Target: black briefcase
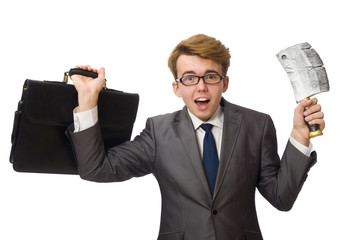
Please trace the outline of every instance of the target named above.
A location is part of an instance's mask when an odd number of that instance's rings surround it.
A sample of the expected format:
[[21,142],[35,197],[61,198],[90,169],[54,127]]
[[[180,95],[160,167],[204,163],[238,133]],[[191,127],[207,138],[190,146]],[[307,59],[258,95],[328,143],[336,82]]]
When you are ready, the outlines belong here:
[[[48,173],[65,174],[78,174],[71,144],[65,133],[66,129],[73,123],[73,111],[78,104],[77,93],[74,85],[68,85],[66,81],[61,82],[29,80],[25,80],[21,99],[18,104],[18,108],[15,114],[12,136],[11,135],[12,146],[10,157],[10,161],[13,165],[14,170],[20,172]],[[133,94],[111,89],[104,89],[99,93],[98,106],[99,123],[101,128],[102,136],[106,148],[112,147],[130,139],[137,112],[139,100],[138,94]]]

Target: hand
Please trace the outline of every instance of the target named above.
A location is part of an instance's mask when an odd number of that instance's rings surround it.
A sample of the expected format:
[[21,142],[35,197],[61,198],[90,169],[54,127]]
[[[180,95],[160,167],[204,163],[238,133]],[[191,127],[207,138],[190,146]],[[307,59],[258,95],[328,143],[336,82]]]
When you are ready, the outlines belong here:
[[318,98],[314,98],[310,100],[303,100],[299,103],[295,109],[294,113],[293,126],[291,136],[300,143],[306,146],[310,146],[309,145],[310,140],[308,135],[309,133],[309,129],[305,122],[308,122],[308,124],[319,124],[322,131],[325,127],[324,114],[321,110],[321,106],[318,102]]
[[94,79],[89,77],[81,76],[83,75],[73,75],[71,78],[78,93],[79,112],[85,111],[93,108],[97,106],[99,92],[101,91],[105,83],[105,70],[103,67],[98,70],[90,67],[89,65],[85,66],[77,66],[74,68],[81,68],[85,70],[91,71],[98,72],[98,78]]

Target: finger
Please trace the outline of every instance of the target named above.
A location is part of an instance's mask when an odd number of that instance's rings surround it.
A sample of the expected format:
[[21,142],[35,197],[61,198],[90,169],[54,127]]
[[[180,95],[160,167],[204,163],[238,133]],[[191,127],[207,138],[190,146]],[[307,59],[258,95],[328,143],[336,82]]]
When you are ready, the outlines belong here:
[[302,100],[300,103],[301,106],[305,108],[303,109],[307,109],[312,106],[317,104],[318,103],[318,99],[316,98],[311,98],[313,99],[306,100]]
[[87,65],[79,65],[74,68],[80,68],[84,70],[87,70]]
[[322,112],[318,112],[313,114],[312,114],[306,117],[305,116],[305,121],[308,122],[319,119],[323,119],[324,117],[324,113]]
[[96,72],[98,72],[98,69],[94,68],[93,68],[89,65],[78,65],[74,67],[76,68],[80,68],[84,70]]
[[325,126],[324,115],[324,113],[322,112],[319,112],[315,113],[305,118],[305,121],[308,122],[309,125],[317,124],[320,125],[320,129],[323,130]]
[[302,100],[302,102],[301,100],[295,109],[295,115],[299,115],[303,116],[305,111],[308,107],[309,106],[313,103],[312,102],[311,100]]
[[322,108],[320,104],[316,104],[318,105],[314,105],[306,109],[305,110],[304,112],[304,116],[308,116],[312,114],[317,112],[321,112]]
[[325,121],[322,119],[317,119],[313,120],[307,123],[310,125],[318,124],[320,129],[323,131],[323,130],[325,127]]
[[318,99],[314,97],[315,98],[309,99],[312,101],[312,105],[314,105],[318,103]]
[[312,104],[312,100],[307,100],[303,99],[305,100],[300,101],[299,106],[298,104],[299,108],[300,108],[304,109],[308,107]]
[[87,70],[89,71],[98,72],[98,69],[94,68],[93,68],[89,65],[87,65]]

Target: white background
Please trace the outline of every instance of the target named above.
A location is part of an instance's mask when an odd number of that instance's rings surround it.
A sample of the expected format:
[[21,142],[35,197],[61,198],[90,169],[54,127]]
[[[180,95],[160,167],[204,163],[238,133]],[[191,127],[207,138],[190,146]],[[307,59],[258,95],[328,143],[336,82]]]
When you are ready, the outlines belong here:
[[361,34],[362,10],[357,1],[318,1],[314,0],[294,1],[228,1],[198,0],[166,1],[157,0],[111,1],[67,1],[1,1],[0,8],[0,49],[2,93],[1,98],[0,239],[156,239],[158,234],[161,200],[157,183],[152,175],[121,183],[101,184],[83,181],[78,176],[16,173],[8,161],[11,145],[10,140],[14,114],[21,96],[22,85],[26,78],[38,80],[62,80],[63,72],[78,64],[89,64],[97,68],[105,66],[109,88],[140,93],[140,105],[133,136],[143,129],[147,117],[177,110],[183,106],[182,100],[174,96],[171,88],[172,76],[167,66],[167,58],[176,44],[194,34],[203,33],[219,38],[231,51],[230,86],[224,97],[229,101],[270,114],[276,124],[281,155],[290,133],[295,102],[289,81],[275,55],[280,50],[295,44],[307,41],[317,50],[324,62],[329,76],[331,91],[318,96],[324,110],[327,127],[322,137],[312,140],[318,153],[318,162],[312,169],[301,193],[292,210],[286,213],[277,211],[257,193],[257,209],[264,238],[269,240],[312,239],[362,239],[360,232],[362,208],[361,185],[361,115],[360,111],[361,91]]

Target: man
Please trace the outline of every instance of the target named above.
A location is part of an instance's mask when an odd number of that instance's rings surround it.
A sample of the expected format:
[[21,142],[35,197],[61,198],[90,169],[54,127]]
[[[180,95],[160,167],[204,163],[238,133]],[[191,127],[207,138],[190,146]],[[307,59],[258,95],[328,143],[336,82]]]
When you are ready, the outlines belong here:
[[[159,240],[223,240],[262,239],[255,208],[255,187],[276,208],[285,211],[290,209],[295,201],[310,168],[317,161],[315,152],[311,153],[307,127],[304,121],[314,124],[320,124],[322,131],[325,125],[321,108],[316,99],[301,102],[295,109],[293,129],[281,161],[277,153],[277,141],[273,122],[268,115],[229,103],[221,95],[228,90],[229,78],[227,74],[230,58],[229,50],[219,41],[211,37],[199,34],[183,41],[174,49],[169,58],[169,66],[176,80],[172,85],[175,95],[183,99],[186,106],[180,111],[147,119],[146,128],[135,139],[105,151],[97,121],[97,103],[98,95],[105,81],[105,70],[101,67],[98,79],[93,79],[74,75],[72,79],[79,94],[79,106],[75,115],[75,127],[70,127],[68,132],[74,148],[80,176],[87,180],[102,182],[122,181],[152,173],[158,181],[162,196],[162,209]],[[87,66],[80,66],[84,69],[98,71]]]

